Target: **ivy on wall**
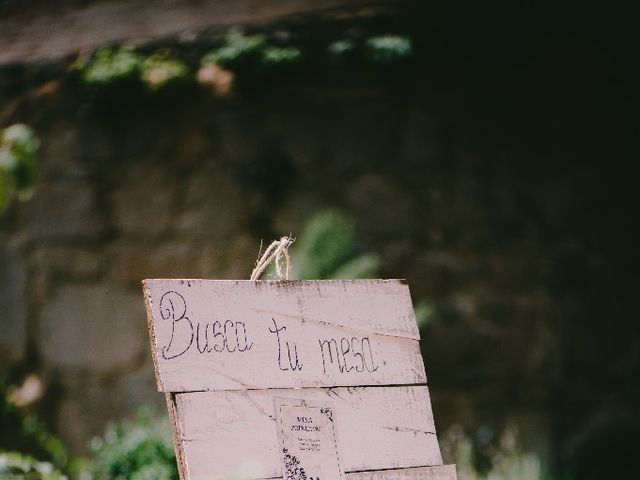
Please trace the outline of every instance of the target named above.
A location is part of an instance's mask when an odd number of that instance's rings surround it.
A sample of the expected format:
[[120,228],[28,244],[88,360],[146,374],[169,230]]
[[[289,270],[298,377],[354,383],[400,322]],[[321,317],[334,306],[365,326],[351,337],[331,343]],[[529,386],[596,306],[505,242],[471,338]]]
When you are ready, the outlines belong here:
[[[152,93],[177,84],[199,84],[222,98],[232,93],[241,79],[243,85],[260,82],[265,74],[284,81],[295,66],[303,64],[323,67],[330,64],[338,67],[364,63],[381,68],[398,63],[410,57],[413,49],[411,39],[405,36],[387,35],[352,38],[347,37],[328,42],[322,49],[270,37],[263,34],[246,34],[238,30],[231,30],[218,45],[202,54],[198,60],[182,58],[170,49],[164,48],[151,51],[141,51],[127,45],[100,49],[87,56],[78,59],[71,65],[71,71],[81,84],[91,89],[98,89],[112,85],[134,82]],[[23,124],[16,124],[0,130],[0,211],[4,210],[14,198],[27,199],[33,190],[38,171],[37,155],[39,140],[31,128]]]
[[[16,399],[14,393],[4,378],[0,376],[0,428],[0,473],[0,479],[63,480],[67,479],[57,470],[71,469],[74,461],[66,448],[59,439],[48,431],[46,427],[35,414],[25,410]],[[37,461],[34,456],[38,457]]]
[[187,66],[181,61],[173,57],[169,50],[160,50],[147,57],[128,46],[118,48],[113,49],[107,48],[98,50],[89,59],[80,59],[72,66],[73,70],[78,72],[82,81],[86,84],[96,86],[105,85],[124,80],[140,80],[151,89],[156,89],[176,81],[186,79],[190,73]]
[[15,124],[0,130],[0,211],[4,210],[12,199],[16,196],[22,199],[29,198],[33,189],[38,171],[38,167],[36,155],[39,147],[39,140],[31,128],[23,124]]
[[87,58],[82,58],[75,62],[72,68],[84,84],[90,86],[105,86],[124,80],[139,81],[152,91],[177,83],[195,81],[211,89],[216,95],[225,96],[231,92],[236,77],[255,78],[262,74],[280,72],[285,78],[288,67],[311,60],[317,63],[341,61],[361,60],[379,66],[394,64],[410,57],[412,53],[412,43],[408,37],[395,35],[375,36],[361,39],[343,38],[329,43],[321,54],[299,45],[276,43],[263,34],[247,35],[238,30],[231,30],[221,43],[201,56],[199,64],[191,66],[169,50],[163,49],[149,53],[142,53],[129,46],[99,49]]

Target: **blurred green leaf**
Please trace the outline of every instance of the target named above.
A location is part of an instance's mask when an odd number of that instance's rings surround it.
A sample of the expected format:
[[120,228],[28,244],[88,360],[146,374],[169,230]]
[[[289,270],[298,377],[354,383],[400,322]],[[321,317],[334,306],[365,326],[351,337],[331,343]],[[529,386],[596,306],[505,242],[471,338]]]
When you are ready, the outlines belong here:
[[68,478],[63,475],[50,463],[37,461],[33,457],[16,452],[0,452],[0,479],[7,480],[65,480]]
[[31,128],[23,124],[15,124],[0,131],[0,210],[5,209],[13,195],[17,194],[22,198],[28,196],[34,187],[38,173],[37,152],[39,148],[39,140]]
[[88,61],[79,62],[75,65],[75,69],[79,71],[84,82],[90,85],[103,85],[111,83],[117,80],[129,78],[139,75],[142,66],[143,56],[136,52],[131,47],[125,46],[120,48],[114,49],[106,48],[98,50]]
[[259,59],[266,42],[264,35],[256,35],[246,36],[241,31],[233,30],[226,36],[224,44],[220,47],[209,52],[202,59],[202,63],[213,63],[228,68],[236,67],[240,63],[244,63],[252,59]]
[[376,255],[370,254],[362,254],[348,261],[334,271],[331,278],[338,279],[355,279],[374,278],[379,274],[380,260]]
[[391,63],[406,58],[412,54],[412,47],[411,40],[406,36],[384,35],[370,38],[366,41],[366,46],[371,58],[375,61],[381,63]]
[[435,317],[435,310],[432,305],[428,303],[424,300],[419,300],[416,304],[414,309],[417,322],[419,328],[421,329],[425,327],[433,321]]
[[262,61],[267,65],[275,66],[280,65],[286,65],[294,63],[300,60],[302,56],[301,50],[295,47],[283,47],[269,46],[264,49],[262,53]]
[[[378,276],[379,260],[376,255],[361,253],[356,242],[353,222],[346,216],[338,212],[329,210],[318,213],[309,220],[291,249],[292,270],[289,278],[296,279],[344,279],[373,278]],[[273,276],[275,268],[271,267],[266,272],[265,277]]]
[[153,417],[150,410],[141,410],[133,421],[109,425],[104,435],[93,440],[91,444],[95,454],[95,471],[97,479],[124,480],[145,480],[149,479],[164,480],[178,480],[178,475],[175,454],[169,424],[166,418],[159,420]]
[[307,223],[292,249],[293,272],[294,278],[305,279],[322,279],[333,278],[332,274],[354,256],[354,227],[352,223],[346,216],[334,211],[328,211],[317,214]]
[[143,82],[153,89],[157,89],[173,82],[187,79],[189,76],[189,69],[183,62],[173,57],[169,51],[160,51],[145,59],[141,66]]
[[57,467],[64,470],[68,466],[71,457],[62,442],[57,437],[50,433],[41,421],[32,413],[28,413],[21,410],[10,400],[9,388],[4,379],[0,377],[0,425],[2,429],[0,433],[0,441],[5,442],[9,441],[9,445],[3,445],[12,449],[16,448],[28,450],[39,457],[47,460]]
[[355,50],[355,44],[353,40],[347,39],[343,39],[332,42],[327,49],[330,55],[338,57],[343,56]]

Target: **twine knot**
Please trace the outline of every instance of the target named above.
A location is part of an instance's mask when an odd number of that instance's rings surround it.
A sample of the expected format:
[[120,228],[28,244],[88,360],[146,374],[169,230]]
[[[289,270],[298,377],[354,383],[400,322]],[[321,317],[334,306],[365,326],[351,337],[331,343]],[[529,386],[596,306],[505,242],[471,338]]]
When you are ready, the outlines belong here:
[[280,240],[276,240],[271,243],[264,252],[258,259],[249,280],[257,280],[267,267],[267,266],[273,262],[275,266],[276,274],[278,280],[288,280],[291,267],[290,257],[287,249],[295,242],[295,238],[288,236],[283,236]]

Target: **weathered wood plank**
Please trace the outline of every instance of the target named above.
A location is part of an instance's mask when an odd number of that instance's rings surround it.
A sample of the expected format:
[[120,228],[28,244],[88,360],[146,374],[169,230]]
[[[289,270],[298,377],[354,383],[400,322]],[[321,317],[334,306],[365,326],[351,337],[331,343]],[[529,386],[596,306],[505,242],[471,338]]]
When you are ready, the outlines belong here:
[[172,437],[175,453],[176,451],[176,461],[178,468],[180,479],[184,480],[188,478],[186,474],[186,461],[184,457],[184,450],[181,446],[181,441],[179,436],[178,419],[178,412],[177,412],[175,395],[171,393],[165,393],[165,399],[169,415],[172,432]]
[[419,340],[419,335],[408,286],[404,280],[263,281],[235,280],[202,280],[150,279],[143,282],[152,301],[159,308],[160,299],[165,292],[173,290],[184,296],[195,313],[208,315],[237,313],[238,307],[269,315],[304,318],[309,322],[316,322],[351,328],[369,333],[404,337]]
[[407,286],[399,281],[366,280],[362,281],[296,281],[292,282],[177,280],[148,280],[143,283],[158,387],[162,391],[238,390],[264,388],[291,388],[426,383],[426,378],[418,341],[419,336]]
[[[346,472],[413,467],[443,464],[435,433],[428,388],[424,386],[341,388],[289,390],[262,390],[188,393],[175,395],[178,418],[178,434],[186,463],[186,471],[189,479],[194,480],[279,478],[281,470],[275,415],[275,404],[282,399],[293,401],[304,398],[308,405],[331,406],[335,413],[337,435],[342,463]],[[375,479],[388,477],[370,477]]]
[[[346,473],[347,480],[457,480],[455,465],[439,465],[441,466],[422,467],[403,469],[399,469],[352,473]],[[263,480],[280,480],[284,477],[279,476],[274,478]]]
[[381,471],[352,473],[347,475],[348,480],[457,480],[455,465],[441,465],[439,466]]
[[371,14],[377,7],[399,3],[403,0],[231,0],[225,1],[163,0],[160,4],[146,0],[96,0],[92,2],[29,2],[11,9],[6,6],[0,21],[0,64],[50,59],[93,49],[107,44],[130,41],[138,44],[168,36],[185,34],[192,35],[203,29],[224,28],[235,25],[249,25],[264,24],[300,15],[315,15],[336,12],[343,16],[353,16]]

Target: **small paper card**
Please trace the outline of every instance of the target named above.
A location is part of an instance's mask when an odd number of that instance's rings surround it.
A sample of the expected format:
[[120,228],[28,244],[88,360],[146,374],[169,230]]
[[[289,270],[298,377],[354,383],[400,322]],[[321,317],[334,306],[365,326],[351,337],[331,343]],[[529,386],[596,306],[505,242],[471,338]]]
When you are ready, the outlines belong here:
[[333,411],[331,407],[315,407],[295,405],[279,405],[277,408],[279,433],[284,480],[345,480],[340,460],[334,422]]

